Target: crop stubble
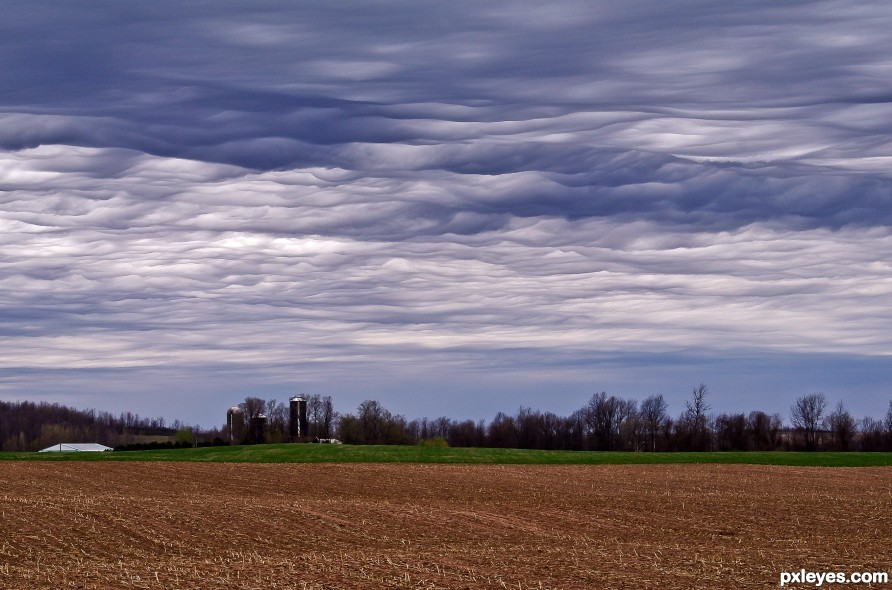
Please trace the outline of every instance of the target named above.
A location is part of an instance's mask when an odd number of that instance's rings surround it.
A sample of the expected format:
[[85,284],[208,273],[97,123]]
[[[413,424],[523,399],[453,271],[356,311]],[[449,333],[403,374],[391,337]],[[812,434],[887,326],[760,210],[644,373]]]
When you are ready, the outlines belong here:
[[886,468],[843,469],[713,465],[548,466],[489,466],[357,464],[294,465],[79,462],[8,462],[0,465],[0,586],[28,590],[38,588],[129,589],[386,588],[776,588],[780,571],[892,571],[892,470]]

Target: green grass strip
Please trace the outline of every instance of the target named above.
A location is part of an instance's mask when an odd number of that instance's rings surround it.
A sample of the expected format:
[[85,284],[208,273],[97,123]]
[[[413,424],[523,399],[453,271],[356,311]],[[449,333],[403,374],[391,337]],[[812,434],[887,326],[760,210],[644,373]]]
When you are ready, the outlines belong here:
[[414,446],[298,444],[271,444],[266,445],[214,447],[142,451],[119,451],[103,453],[0,453],[0,460],[97,461],[173,461],[261,463],[410,463],[578,465],[617,464],[674,464],[693,463],[847,467],[892,466],[892,453],[834,452],[720,452],[654,453],[572,451],[554,451],[486,448],[442,448]]

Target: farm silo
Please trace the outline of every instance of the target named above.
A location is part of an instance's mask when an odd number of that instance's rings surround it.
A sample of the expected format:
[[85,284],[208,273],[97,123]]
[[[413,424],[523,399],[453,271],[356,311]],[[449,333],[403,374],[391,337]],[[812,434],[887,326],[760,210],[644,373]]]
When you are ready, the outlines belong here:
[[308,436],[307,419],[307,402],[305,398],[301,396],[290,397],[290,415],[289,424],[291,439],[292,443]]
[[229,440],[230,444],[237,444],[241,443],[245,435],[245,423],[243,410],[237,406],[233,406],[227,410],[227,425],[229,432]]
[[250,428],[251,442],[258,444],[265,444],[265,429],[267,421],[267,416],[263,414],[260,414],[250,420]]

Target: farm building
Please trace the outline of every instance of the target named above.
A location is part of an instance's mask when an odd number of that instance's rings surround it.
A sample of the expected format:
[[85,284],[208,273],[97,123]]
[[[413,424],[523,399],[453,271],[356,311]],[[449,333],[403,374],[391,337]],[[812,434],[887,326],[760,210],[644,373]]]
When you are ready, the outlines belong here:
[[96,443],[60,443],[41,450],[38,452],[99,452],[112,451],[113,449],[104,445]]

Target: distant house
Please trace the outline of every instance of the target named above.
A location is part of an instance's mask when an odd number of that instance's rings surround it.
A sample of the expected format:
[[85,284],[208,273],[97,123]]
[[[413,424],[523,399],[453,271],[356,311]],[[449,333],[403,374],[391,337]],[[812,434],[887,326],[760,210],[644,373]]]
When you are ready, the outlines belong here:
[[112,451],[113,449],[104,445],[96,443],[60,443],[41,450],[38,452],[99,452]]

